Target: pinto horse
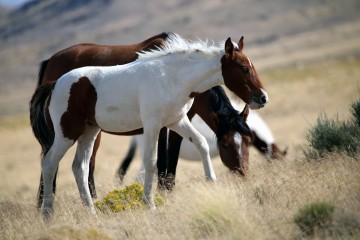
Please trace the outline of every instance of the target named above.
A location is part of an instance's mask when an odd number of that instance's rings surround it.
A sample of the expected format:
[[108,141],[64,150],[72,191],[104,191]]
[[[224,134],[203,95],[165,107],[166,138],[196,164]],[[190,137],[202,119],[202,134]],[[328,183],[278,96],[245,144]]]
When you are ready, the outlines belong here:
[[[70,47],[55,54],[49,59],[42,62],[39,73],[38,86],[56,81],[60,77],[67,72],[78,67],[89,66],[110,66],[128,63],[136,60],[138,56],[137,52],[152,50],[156,49],[164,44],[172,33],[161,33],[138,44],[113,46],[89,44],[81,44]],[[167,151],[166,129],[161,129],[159,137],[158,151],[159,167],[159,182],[160,186],[164,181],[162,179],[167,176],[167,155],[169,152],[169,164],[173,162],[177,163],[178,153],[176,150],[180,148],[181,138],[179,135],[170,131],[169,142],[169,148],[174,149],[175,151]],[[190,112],[198,114],[207,122],[212,130],[216,132],[213,116],[213,113],[208,108],[210,102],[204,102],[204,98],[199,94],[195,99]],[[242,79],[252,78],[249,83],[251,87],[258,82],[262,85],[254,67],[242,52],[243,45],[243,41],[241,40],[240,50],[238,46],[234,49],[242,58],[242,70],[243,74]],[[94,175],[96,153],[100,144],[101,134],[99,133],[95,142],[90,162],[89,180],[88,179],[91,196],[96,199]],[[228,162],[233,161],[239,162],[239,154],[229,147],[224,148],[224,144],[219,146],[219,150],[222,156],[229,156],[229,159],[223,160]],[[37,207],[40,209],[43,201],[43,181],[41,176],[38,197]],[[237,148],[235,140],[225,134],[219,141],[223,142],[230,141],[227,145]],[[56,186],[56,174],[53,183],[53,191],[55,194]],[[44,137],[48,133],[43,133],[40,137]]]
[[[199,134],[191,124],[187,116],[196,95],[218,85],[224,84],[227,88],[238,96],[252,108],[262,108],[268,101],[268,97],[248,57],[242,53],[243,43],[243,37],[239,42],[239,51],[235,51],[235,47],[229,37],[223,47],[209,46],[203,41],[188,42],[176,34],[172,34],[163,46],[155,50],[140,52],[137,60],[128,64],[109,67],[85,67],[73,70],[65,74],[58,81],[37,88],[30,102],[30,118],[34,133],[42,147],[44,155],[41,163],[44,188],[44,199],[42,211],[45,216],[50,216],[53,212],[53,182],[59,162],[68,149],[77,141],[78,145],[72,168],[76,179],[82,202],[95,213],[87,181],[89,172],[89,162],[96,137],[100,130],[107,132],[129,135],[144,133],[145,143],[144,159],[145,175],[143,201],[153,208],[152,182],[154,170],[158,136],[161,128],[165,126],[193,142],[200,153],[207,179],[214,181],[216,177],[211,162],[207,143],[203,136]],[[46,137],[42,134],[47,131]]]
[[[111,66],[125,64],[133,61],[138,58],[137,52],[142,51],[147,51],[155,49],[164,44],[170,33],[162,33],[149,38],[142,42],[130,45],[114,45],[116,46],[91,44],[87,43],[75,45],[55,53],[51,58],[42,62],[40,66],[37,87],[50,83],[55,82],[64,74],[76,68],[88,66]],[[99,132],[95,142],[90,162],[89,185],[90,191],[93,198],[96,198],[96,194],[94,176],[93,171],[94,173],[96,155],[101,139],[101,132]],[[37,201],[37,208],[40,209],[43,201],[43,178],[41,173]],[[162,142],[163,137],[159,140],[159,154],[163,155],[164,149]],[[41,134],[36,138],[46,138],[48,132],[42,133],[40,128],[35,133]],[[53,192],[55,195],[56,187],[56,173],[55,175],[53,185]],[[164,130],[162,130],[160,136],[164,135]],[[37,126],[33,126],[35,129]]]

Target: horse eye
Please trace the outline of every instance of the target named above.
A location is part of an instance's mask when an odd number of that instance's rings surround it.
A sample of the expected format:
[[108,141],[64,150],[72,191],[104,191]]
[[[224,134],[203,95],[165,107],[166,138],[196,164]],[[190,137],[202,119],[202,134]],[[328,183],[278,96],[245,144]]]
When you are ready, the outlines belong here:
[[249,74],[250,72],[249,68],[242,68],[242,72],[245,74]]
[[226,144],[222,143],[220,143],[221,147],[226,149],[228,146]]

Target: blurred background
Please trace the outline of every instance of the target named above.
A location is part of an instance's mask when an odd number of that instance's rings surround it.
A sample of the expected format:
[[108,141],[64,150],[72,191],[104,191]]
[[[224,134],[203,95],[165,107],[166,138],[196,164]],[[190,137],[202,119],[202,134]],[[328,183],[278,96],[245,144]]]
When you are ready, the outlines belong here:
[[327,59],[357,57],[360,52],[360,1],[356,0],[339,1],[335,0],[276,0],[272,1],[260,0],[221,0],[193,1],[189,0],[149,1],[143,0],[125,1],[103,0],[37,0],[33,1],[19,0],[1,0],[0,8],[0,116],[18,115],[27,114],[29,99],[34,90],[37,80],[38,64],[63,48],[82,42],[88,42],[106,44],[129,44],[142,41],[151,36],[166,31],[177,32],[185,38],[194,39],[211,39],[216,43],[230,37],[236,42],[243,34],[245,38],[245,51],[260,72],[286,65],[295,65],[301,68],[303,64]]

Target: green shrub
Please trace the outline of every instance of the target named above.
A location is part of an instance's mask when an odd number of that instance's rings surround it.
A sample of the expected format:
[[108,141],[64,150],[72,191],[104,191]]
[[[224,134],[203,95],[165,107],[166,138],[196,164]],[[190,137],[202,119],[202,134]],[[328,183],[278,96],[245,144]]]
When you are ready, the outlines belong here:
[[334,146],[339,145],[340,142],[341,144],[341,134],[339,137],[338,133],[339,133],[337,124],[338,123],[333,120],[328,119],[325,115],[323,115],[318,118],[314,127],[308,131],[306,137],[311,147],[317,150],[322,153],[325,151],[333,151]]
[[356,100],[353,104],[352,103],[351,110],[354,120],[355,124],[358,126],[360,126],[360,99]]
[[346,122],[342,122],[337,119],[330,119],[324,114],[320,115],[316,122],[315,126],[308,130],[306,137],[310,145],[302,149],[306,157],[310,159],[316,159],[320,157],[323,157],[325,153],[329,152],[338,151],[343,152],[351,156],[355,157],[357,152],[360,150],[360,99],[352,104],[351,109],[352,114],[353,118]]
[[331,225],[333,216],[333,212],[335,207],[331,204],[324,202],[316,202],[311,204],[306,205],[300,209],[294,218],[294,221],[299,227],[305,235],[313,235],[318,230],[323,230],[327,228]]
[[[130,209],[137,209],[145,207],[145,205],[142,200],[143,186],[139,184],[132,184],[125,186],[125,188],[120,190],[116,189],[105,196],[102,201],[95,202],[95,206],[102,210],[102,211],[106,210],[110,210],[114,212],[117,212]],[[164,205],[165,200],[159,195],[155,195],[154,201],[156,206]]]
[[326,152],[332,152],[338,150],[344,152],[354,152],[358,149],[360,136],[359,127],[353,124],[349,123],[342,123],[337,120],[330,119],[323,115],[318,118],[316,124],[313,128],[308,131],[307,138],[309,142],[311,147],[317,150],[321,156]]

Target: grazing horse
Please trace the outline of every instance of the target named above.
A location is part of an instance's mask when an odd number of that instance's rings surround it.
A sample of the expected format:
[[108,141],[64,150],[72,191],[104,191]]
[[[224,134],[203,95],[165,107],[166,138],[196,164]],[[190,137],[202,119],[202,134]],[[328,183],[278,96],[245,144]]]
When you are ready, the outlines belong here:
[[[53,212],[53,181],[59,162],[69,148],[77,141],[77,149],[72,169],[76,179],[82,202],[95,213],[94,207],[88,186],[89,162],[96,137],[100,130],[107,132],[129,135],[144,133],[145,143],[144,159],[145,177],[143,199],[151,208],[155,208],[152,193],[152,180],[156,162],[157,142],[160,129],[165,126],[193,142],[200,153],[207,179],[215,181],[216,177],[210,160],[208,144],[203,136],[199,134],[191,124],[187,116],[196,95],[218,85],[224,85],[248,104],[253,110],[265,106],[268,101],[268,96],[256,75],[248,57],[242,53],[243,43],[243,37],[239,42],[239,51],[235,51],[235,47],[230,38],[226,40],[223,47],[209,46],[204,41],[188,42],[176,34],[172,34],[163,46],[155,50],[140,52],[137,60],[129,64],[107,67],[85,67],[76,69],[67,73],[54,83],[47,84],[37,88],[30,102],[30,117],[33,131],[41,145],[44,155],[41,163],[44,188],[44,199],[42,211],[45,216],[50,216]],[[42,133],[48,131],[44,138]]]
[[[138,58],[137,52],[158,49],[158,47],[163,46],[172,33],[161,33],[138,44],[113,46],[89,44],[81,44],[70,47],[60,51],[47,60],[42,62],[39,72],[38,86],[56,81],[60,77],[67,72],[73,69],[85,66],[108,66],[124,64],[134,61]],[[166,177],[166,173],[167,165],[166,166],[167,155],[169,152],[169,165],[173,162],[177,162],[178,152],[174,151],[167,152],[167,135],[166,129],[161,129],[159,137],[158,151],[159,167],[159,173],[161,177],[158,183],[163,184],[162,178]],[[195,113],[200,115],[203,119],[209,123],[213,131],[216,131],[212,113],[208,108],[209,104],[200,99],[204,99],[201,95],[195,96],[191,110],[188,116]],[[241,50],[237,45],[234,49],[241,58],[242,64],[241,70],[244,76],[241,77],[244,79],[251,78],[250,86],[255,83],[260,82],[255,69],[248,58],[241,52],[244,45],[241,39],[240,44]],[[99,133],[95,142],[90,161],[89,179],[88,179],[91,196],[96,199],[96,194],[94,176],[95,161],[96,153],[100,144],[101,134]],[[172,145],[168,147],[176,150],[180,148],[181,138],[178,134],[170,131],[169,142]],[[224,152],[223,156],[229,156],[234,160],[239,155],[230,148],[225,148],[220,146],[218,151]],[[38,196],[37,206],[40,210],[43,200],[43,182],[41,174]],[[236,146],[233,140],[225,134],[223,139],[219,139],[219,141],[233,141],[232,146]],[[55,195],[56,185],[56,174],[53,183],[53,192]],[[46,135],[47,133],[41,134]]]
[[[240,166],[244,166],[249,160],[244,158],[245,154],[242,157],[241,152],[249,150],[244,149],[245,145],[240,145],[232,137],[224,136],[222,132],[215,129],[216,139],[211,128],[212,122],[195,115],[192,120],[188,114],[190,120],[193,125],[206,139],[209,145],[211,158],[218,156],[222,149],[232,150],[233,154],[227,158],[221,158],[222,162],[233,172],[234,168],[228,166],[225,161],[236,163],[240,161]],[[268,159],[282,159],[287,153],[287,149],[281,151],[276,143],[273,135],[269,127],[256,111],[250,110],[244,119],[251,131],[252,141],[250,143],[261,153]],[[216,115],[220,111],[230,116],[229,119],[235,119],[228,121],[216,121],[215,127],[218,129],[243,120],[242,118],[234,118],[237,114],[229,114],[232,112],[247,106],[237,101],[229,101],[227,97],[223,91],[218,90],[219,86],[211,89],[202,94],[208,98],[203,100],[211,102],[209,110]],[[129,149],[126,155],[122,161],[117,171],[117,175],[122,183],[122,181],[131,163],[134,158],[137,147],[139,147],[140,155],[143,156],[144,140],[142,135],[137,135],[132,137]],[[200,160],[198,152],[189,141],[185,139],[181,144],[179,157],[189,160]],[[166,167],[168,178],[164,180],[167,189],[171,190],[174,185],[176,171],[177,161],[170,161]],[[243,127],[240,129],[234,126],[228,128],[239,129],[238,132],[246,136],[249,136]],[[236,168],[241,175],[245,176],[247,172],[244,167]],[[142,180],[143,166],[142,166],[137,179]],[[215,105],[214,103],[219,101],[224,103]],[[226,139],[230,139],[231,143],[225,143]],[[221,110],[220,108],[227,108],[230,110]],[[224,126],[217,126],[221,122]],[[239,126],[244,125],[239,122]],[[222,117],[223,115],[218,116],[218,118]],[[197,99],[194,100],[194,104],[197,100]],[[243,140],[247,139],[243,137]],[[224,153],[221,154],[224,157]],[[239,151],[242,147],[243,149]]]

